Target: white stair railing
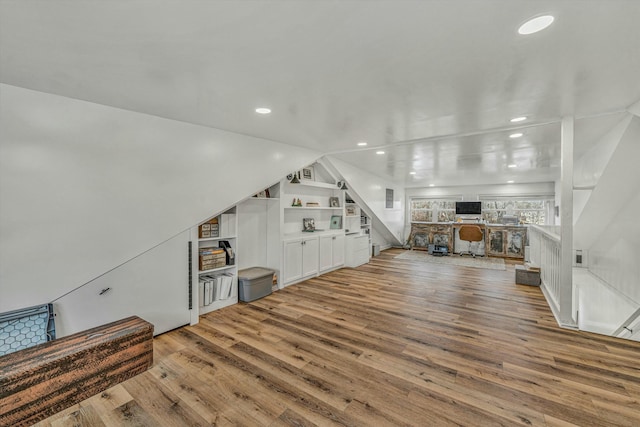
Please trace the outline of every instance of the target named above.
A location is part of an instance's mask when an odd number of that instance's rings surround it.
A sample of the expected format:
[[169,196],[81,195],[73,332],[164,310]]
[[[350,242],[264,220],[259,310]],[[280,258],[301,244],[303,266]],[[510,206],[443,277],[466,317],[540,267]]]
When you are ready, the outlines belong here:
[[544,227],[533,225],[529,227],[530,263],[541,268],[541,279],[543,290],[552,309],[556,315],[559,313],[560,283],[561,251],[561,243],[560,236],[555,233],[557,227]]

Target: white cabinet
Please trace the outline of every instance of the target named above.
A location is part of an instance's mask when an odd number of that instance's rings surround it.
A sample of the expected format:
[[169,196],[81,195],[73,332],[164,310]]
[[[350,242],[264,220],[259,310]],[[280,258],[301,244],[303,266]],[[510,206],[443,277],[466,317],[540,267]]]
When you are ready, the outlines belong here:
[[318,273],[319,269],[319,240],[317,236],[311,236],[288,240],[283,243],[283,275],[282,280],[285,285],[301,279]]
[[346,235],[346,260],[345,264],[349,267],[356,267],[369,262],[370,248],[369,235],[363,234]]
[[319,268],[320,272],[339,267],[344,265],[345,247],[345,238],[343,234],[335,234],[331,235],[320,235],[320,255]]
[[332,250],[333,267],[338,267],[344,265],[345,259],[345,236],[342,234],[334,236]]

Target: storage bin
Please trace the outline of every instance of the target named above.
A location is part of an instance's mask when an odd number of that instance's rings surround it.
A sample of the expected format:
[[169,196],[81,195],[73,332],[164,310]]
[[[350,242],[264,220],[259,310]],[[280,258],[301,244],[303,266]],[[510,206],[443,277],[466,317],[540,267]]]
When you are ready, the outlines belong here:
[[522,265],[515,265],[515,280],[516,284],[520,284],[534,286],[540,286],[541,282],[539,270],[529,269]]
[[272,285],[274,270],[261,267],[252,267],[238,271],[239,297],[240,300],[246,302],[250,302],[271,294],[272,290]]

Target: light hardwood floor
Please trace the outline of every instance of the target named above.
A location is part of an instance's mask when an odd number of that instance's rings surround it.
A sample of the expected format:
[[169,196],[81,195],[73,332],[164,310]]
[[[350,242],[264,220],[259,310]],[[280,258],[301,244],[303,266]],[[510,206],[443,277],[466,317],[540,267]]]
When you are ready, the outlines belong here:
[[513,265],[502,271],[435,265],[393,258],[402,251],[393,249],[373,258],[370,264],[354,269],[342,269],[290,287],[250,304],[240,304],[203,316],[199,325],[181,328],[155,338],[155,360],[153,369],[38,424],[44,426],[195,426],[199,425],[296,426],[327,425],[373,426],[519,425],[536,426],[640,426],[640,343],[558,328],[539,288],[515,285]]

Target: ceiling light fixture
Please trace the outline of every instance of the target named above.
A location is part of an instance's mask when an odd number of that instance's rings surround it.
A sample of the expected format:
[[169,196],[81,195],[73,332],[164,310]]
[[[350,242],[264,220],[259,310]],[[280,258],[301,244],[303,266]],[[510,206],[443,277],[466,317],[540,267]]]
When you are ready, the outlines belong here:
[[511,168],[515,168],[518,166],[515,164],[510,164],[506,167]]
[[381,155],[386,153],[383,151],[377,151],[376,154]]
[[514,181],[512,180],[507,181],[508,184],[514,183]]
[[357,145],[360,146],[366,146],[367,144],[367,142],[361,141],[363,142],[358,142]]
[[514,123],[521,122],[527,119],[527,117],[525,116],[519,116],[521,117],[517,117],[510,119],[510,122]]
[[271,113],[271,109],[263,107],[262,107],[254,109],[256,110],[254,111],[259,114],[269,114]]
[[436,185],[434,184],[429,184],[429,187],[433,187]]
[[508,136],[513,139],[522,137],[523,135],[523,133],[514,133]]
[[540,31],[550,26],[554,21],[554,17],[550,15],[544,15],[533,18],[527,21],[518,28],[518,33],[522,35],[529,35]]
[[414,171],[410,171],[409,173],[410,175],[414,175],[417,173]]

